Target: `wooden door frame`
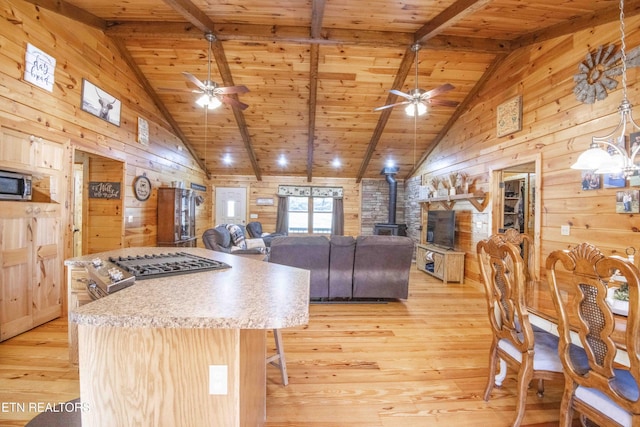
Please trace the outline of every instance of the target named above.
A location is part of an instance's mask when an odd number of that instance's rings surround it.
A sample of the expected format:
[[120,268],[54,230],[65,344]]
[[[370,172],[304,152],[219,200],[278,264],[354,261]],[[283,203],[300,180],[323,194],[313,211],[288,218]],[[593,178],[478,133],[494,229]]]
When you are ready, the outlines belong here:
[[501,185],[503,170],[529,163],[534,163],[535,182],[534,197],[535,201],[533,238],[534,244],[534,280],[540,280],[541,256],[541,194],[542,178],[541,174],[542,162],[542,156],[540,152],[528,155],[518,155],[510,158],[498,159],[492,163],[490,171],[490,184],[492,199],[490,234],[494,234],[498,232],[499,225],[501,224],[500,217],[502,214],[502,190]]

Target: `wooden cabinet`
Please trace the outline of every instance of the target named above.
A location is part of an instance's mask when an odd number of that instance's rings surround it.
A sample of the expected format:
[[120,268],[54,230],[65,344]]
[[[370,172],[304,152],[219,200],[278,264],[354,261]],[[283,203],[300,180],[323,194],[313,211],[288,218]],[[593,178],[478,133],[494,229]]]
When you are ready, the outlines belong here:
[[62,308],[61,300],[62,276],[62,247],[61,212],[60,205],[47,203],[11,202],[0,202],[0,264],[2,273],[0,277],[0,342],[60,316]]
[[194,190],[168,187],[163,187],[158,189],[158,233],[157,242],[158,246],[191,247],[195,247],[197,242],[195,234],[195,195]]
[[442,280],[445,284],[450,281],[461,283],[464,279],[464,259],[465,253],[448,250],[431,245],[418,244],[416,250],[416,264],[418,269],[434,276]]

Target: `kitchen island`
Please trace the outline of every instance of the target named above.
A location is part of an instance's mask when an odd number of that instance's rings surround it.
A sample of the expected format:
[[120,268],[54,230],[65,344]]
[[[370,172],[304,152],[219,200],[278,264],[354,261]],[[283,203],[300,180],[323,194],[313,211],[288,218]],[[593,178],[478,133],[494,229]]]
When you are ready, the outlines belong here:
[[[82,424],[90,426],[136,425],[175,426],[259,426],[264,424],[266,413],[266,330],[297,326],[308,323],[309,271],[197,248],[179,248],[180,251],[228,263],[232,268],[138,280],[131,286],[70,311],[70,328],[77,325],[81,399],[87,410],[82,413]],[[119,250],[70,259],[64,262],[71,269],[86,265],[95,258],[124,257],[168,252],[167,248],[142,247]]]

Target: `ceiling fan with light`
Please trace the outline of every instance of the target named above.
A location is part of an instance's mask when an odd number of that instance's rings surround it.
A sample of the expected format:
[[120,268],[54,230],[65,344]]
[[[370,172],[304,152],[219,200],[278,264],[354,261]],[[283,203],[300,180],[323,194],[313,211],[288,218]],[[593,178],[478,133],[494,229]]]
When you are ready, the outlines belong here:
[[447,83],[429,91],[425,91],[418,88],[418,52],[421,48],[420,44],[415,43],[411,48],[415,55],[415,88],[408,93],[393,89],[389,91],[408,100],[397,103],[391,104],[376,108],[374,111],[378,111],[402,105],[406,105],[405,112],[410,116],[424,115],[427,111],[427,104],[438,106],[456,107],[459,102],[446,100],[434,99],[437,96],[454,89],[453,85]]
[[181,73],[192,83],[199,88],[193,92],[202,94],[195,102],[203,108],[212,109],[218,108],[223,103],[225,103],[239,108],[243,110],[249,106],[235,99],[237,98],[226,96],[230,94],[239,94],[249,92],[249,89],[245,85],[235,86],[221,87],[211,80],[211,58],[212,44],[215,39],[215,35],[211,33],[206,33],[205,36],[209,43],[208,50],[208,64],[207,79],[203,81],[200,80],[190,73],[186,72]]

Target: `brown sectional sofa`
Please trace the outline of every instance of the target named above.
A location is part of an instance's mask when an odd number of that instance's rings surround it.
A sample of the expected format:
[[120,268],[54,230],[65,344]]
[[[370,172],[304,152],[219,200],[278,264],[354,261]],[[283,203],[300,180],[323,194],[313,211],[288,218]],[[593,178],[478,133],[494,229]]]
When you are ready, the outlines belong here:
[[359,236],[355,238],[348,236],[332,236],[330,240],[324,236],[289,236],[276,238],[272,241],[269,262],[307,269],[311,271],[310,294],[311,299],[407,299],[409,275],[413,254],[414,244],[410,238],[402,236]]

